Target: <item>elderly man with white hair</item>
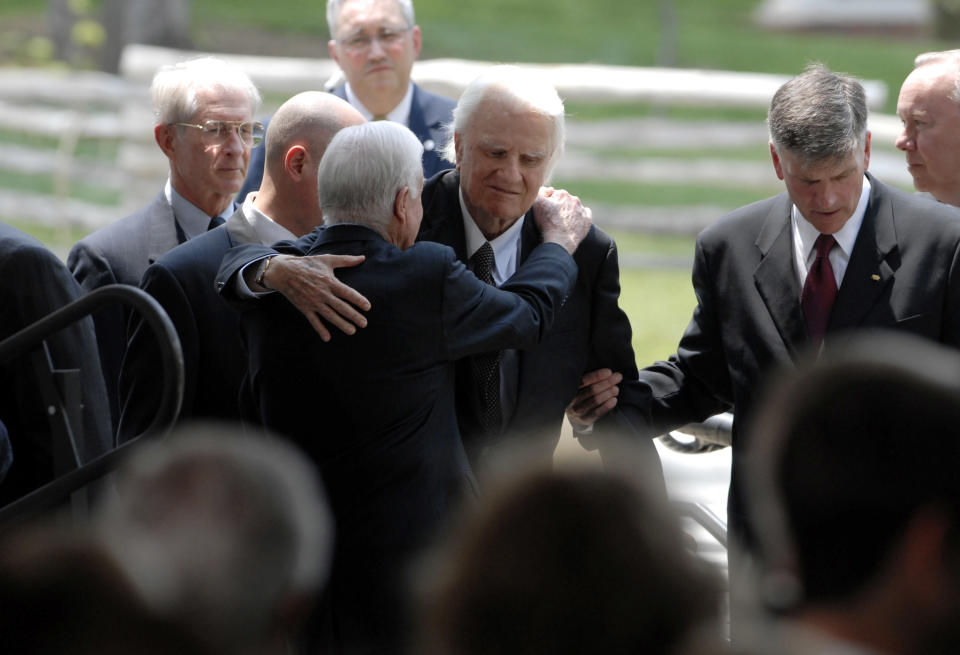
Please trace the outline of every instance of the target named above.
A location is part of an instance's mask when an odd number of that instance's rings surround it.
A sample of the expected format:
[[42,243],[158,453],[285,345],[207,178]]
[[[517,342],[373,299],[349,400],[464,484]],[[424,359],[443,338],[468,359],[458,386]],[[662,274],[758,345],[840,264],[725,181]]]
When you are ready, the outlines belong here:
[[960,50],[922,53],[916,57],[913,70],[904,81],[898,98],[897,113],[904,127],[896,141],[896,146],[905,153],[907,164],[917,190],[928,192],[941,202],[960,207]]
[[[252,120],[262,100],[257,88],[243,71],[214,57],[189,60],[161,68],[154,77],[151,90],[156,119],[153,130],[156,143],[169,161],[170,175],[163,189],[150,204],[135,213],[94,232],[75,244],[68,256],[67,265],[85,292],[116,283],[138,285],[148,266],[170,249],[224,222],[236,209],[233,198],[246,176],[251,148],[263,138],[263,126]],[[126,325],[130,312],[121,306],[113,305],[94,314],[98,344],[115,430],[119,419],[117,383],[126,343]]]
[[590,228],[589,215],[562,211],[538,217],[542,240],[515,274],[500,290],[480,280],[457,259],[451,247],[416,240],[421,224],[422,147],[412,131],[393,122],[379,121],[344,128],[331,140],[318,170],[318,195],[327,226],[292,244],[278,246],[284,250],[309,254],[363,254],[364,264],[337,272],[341,279],[371,301],[367,326],[353,335],[336,332],[324,342],[294,306],[279,294],[262,301],[243,316],[251,385],[263,425],[299,443],[319,466],[333,508],[338,534],[330,587],[309,652],[401,652],[404,639],[404,569],[464,495],[472,496],[474,481],[458,431],[454,389],[455,361],[465,356],[505,348],[530,348],[547,336],[578,276],[573,253]]
[[[512,66],[496,66],[488,70],[465,89],[454,112],[448,152],[457,169],[445,171],[427,181],[423,193],[424,220],[417,239],[451,246],[461,261],[493,285],[504,284],[544,238],[535,219],[560,212],[591,212],[565,191],[542,188],[564,148],[564,106],[555,89],[539,77]],[[557,444],[566,406],[574,398],[584,374],[588,385],[594,376],[611,391],[596,390],[599,407],[585,413],[570,413],[576,431],[615,434],[630,428],[616,410],[616,382],[637,377],[629,320],[617,304],[620,291],[617,252],[614,240],[593,226],[574,254],[579,270],[576,285],[557,317],[553,327],[535,348],[523,351],[507,349],[462,360],[457,369],[457,418],[473,466],[484,468],[495,454],[519,445],[548,463]],[[272,265],[260,264],[266,286],[286,294],[306,313],[327,311],[324,303],[295,292],[310,271],[291,258],[276,258]],[[222,280],[244,265],[272,254],[269,250],[252,248],[229,255],[220,271]],[[652,442],[645,443],[652,476],[660,478],[659,463]],[[607,412],[602,422],[593,423],[596,414]]]

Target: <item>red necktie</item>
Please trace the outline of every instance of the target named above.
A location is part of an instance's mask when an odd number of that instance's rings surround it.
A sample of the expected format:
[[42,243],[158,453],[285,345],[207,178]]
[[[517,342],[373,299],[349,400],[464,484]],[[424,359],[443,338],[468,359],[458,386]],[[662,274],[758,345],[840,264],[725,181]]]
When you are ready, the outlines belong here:
[[821,343],[824,337],[833,304],[837,294],[837,287],[833,269],[828,256],[835,243],[833,235],[821,234],[815,242],[816,257],[807,275],[801,297],[801,305],[807,327],[808,335],[813,343],[817,344]]

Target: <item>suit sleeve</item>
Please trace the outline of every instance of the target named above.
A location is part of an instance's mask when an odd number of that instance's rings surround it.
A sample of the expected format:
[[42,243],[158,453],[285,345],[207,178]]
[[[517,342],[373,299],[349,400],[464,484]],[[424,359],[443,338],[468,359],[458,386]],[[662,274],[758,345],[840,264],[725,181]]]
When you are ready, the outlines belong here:
[[[157,336],[139,313],[134,313],[129,326],[127,347],[119,378],[120,420],[118,431],[118,442],[123,443],[143,433],[153,420],[163,388],[162,361]],[[156,299],[168,314],[180,339],[184,361],[185,384],[180,416],[190,416],[196,391],[198,331],[196,317],[180,282],[166,266],[156,262],[148,268],[139,286]]]
[[255,243],[236,246],[227,251],[223,259],[215,281],[216,288],[223,298],[241,308],[251,301],[251,298],[241,297],[236,290],[237,277],[246,266],[258,260],[280,254],[303,256],[311,249],[316,242],[318,231],[314,231],[294,241],[282,241],[270,246]]
[[[1,504],[53,478],[52,444],[46,407],[42,400],[30,357],[26,355],[0,367],[0,395],[0,417],[7,426],[14,459],[0,497]],[[79,287],[62,262],[38,243],[37,247],[23,247],[9,253],[0,260],[0,279],[15,281],[0,290],[0,305],[3,309],[2,330],[8,336],[60,308],[82,295]],[[93,323],[90,318],[85,318],[46,338],[54,369],[79,369],[82,424],[75,435],[82,464],[108,451],[113,443],[108,404],[96,346]]]
[[501,350],[507,348],[528,348],[536,345],[551,326],[556,313],[572,290],[577,278],[577,267],[572,257],[561,247],[555,244],[541,244],[510,279],[499,289],[480,281],[457,260],[452,250],[447,249],[449,258],[444,286],[442,316],[447,358],[453,360],[472,354]]
[[716,315],[716,296],[708,263],[708,255],[698,238],[693,271],[693,284],[697,302],[692,318],[682,337],[676,353],[666,361],[657,362],[639,371],[637,380],[622,383],[619,406],[624,417],[635,431],[646,436],[657,436],[691,422],[701,421],[713,415],[729,409],[732,403],[732,393],[726,357],[721,343],[719,325]]
[[[106,387],[112,424],[115,429],[119,414],[119,405],[117,391],[117,381],[120,372],[126,335],[127,312],[124,305],[117,303],[110,303],[92,314],[103,379]],[[84,293],[112,284],[119,283],[117,277],[108,260],[100,250],[80,240],[70,251],[67,261],[67,266]]]

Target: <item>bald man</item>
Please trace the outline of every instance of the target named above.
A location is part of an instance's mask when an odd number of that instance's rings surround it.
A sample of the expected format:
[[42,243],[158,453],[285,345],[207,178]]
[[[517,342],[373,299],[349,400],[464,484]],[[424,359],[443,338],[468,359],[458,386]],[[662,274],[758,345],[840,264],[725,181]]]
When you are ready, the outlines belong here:
[[[170,316],[179,334],[184,353],[185,385],[180,419],[256,420],[239,397],[246,370],[246,356],[239,334],[239,315],[215,292],[214,281],[224,252],[238,244],[270,244],[303,236],[324,221],[318,200],[316,179],[319,162],[331,139],[341,128],[365,122],[361,114],[340,98],[321,92],[304,92],[291,98],[279,108],[269,126],[264,180],[259,191],[248,195],[240,208],[223,225],[168,252],[147,269],[139,285],[159,301]],[[118,437],[121,443],[142,433],[152,420],[160,390],[160,357],[156,338],[141,317],[130,324],[128,348],[120,376],[121,413]],[[326,292],[366,309],[366,299],[328,275]],[[364,258],[331,256],[323,263],[331,268],[356,265]],[[363,318],[354,312],[349,318],[362,325]],[[352,332],[354,324],[346,321],[345,329]]]

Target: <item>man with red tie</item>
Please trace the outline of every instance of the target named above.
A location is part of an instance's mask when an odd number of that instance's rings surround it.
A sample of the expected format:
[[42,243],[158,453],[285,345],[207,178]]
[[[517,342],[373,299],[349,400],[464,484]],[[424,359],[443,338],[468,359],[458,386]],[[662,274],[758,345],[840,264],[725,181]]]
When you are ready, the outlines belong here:
[[[640,371],[638,381],[620,382],[617,405],[641,433],[653,436],[730,408],[734,411],[733,458],[728,514],[731,536],[749,550],[753,542],[740,481],[745,442],[743,429],[760,403],[768,375],[824,348],[841,348],[865,328],[881,328],[909,332],[952,346],[960,345],[960,213],[954,208],[888,187],[869,174],[870,146],[865,95],[859,81],[814,65],[776,91],[769,109],[770,152],[775,170],[787,192],[738,209],[705,230],[697,239],[693,279],[698,304],[675,354]],[[606,400],[603,381],[583,386],[570,411],[590,416]]]

